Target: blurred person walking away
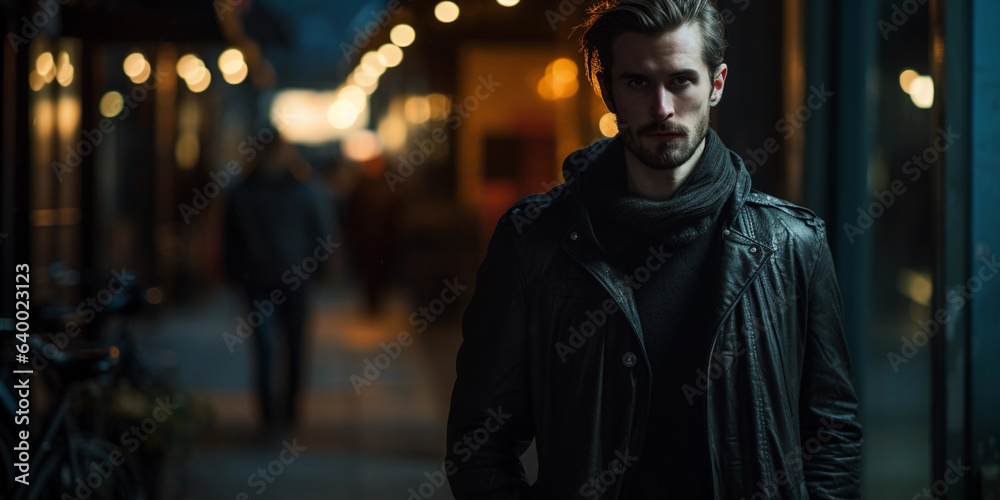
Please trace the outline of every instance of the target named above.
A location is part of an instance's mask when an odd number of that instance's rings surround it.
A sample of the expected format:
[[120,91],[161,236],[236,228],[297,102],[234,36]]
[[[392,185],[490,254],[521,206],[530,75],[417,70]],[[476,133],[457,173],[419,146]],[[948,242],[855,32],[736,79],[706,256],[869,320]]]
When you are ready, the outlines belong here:
[[224,253],[227,278],[244,289],[249,310],[243,328],[252,328],[257,347],[255,373],[261,423],[266,433],[276,432],[296,424],[303,363],[302,358],[309,284],[317,282],[319,271],[314,267],[328,260],[339,234],[334,234],[328,207],[315,187],[305,182],[312,170],[294,147],[278,137],[259,153],[256,165],[244,181],[233,187],[228,202],[224,223]]
[[373,316],[380,311],[385,289],[391,281],[395,239],[397,232],[397,204],[396,197],[389,189],[383,177],[385,165],[383,157],[377,157],[361,164],[362,176],[349,197],[347,208],[347,231],[350,239],[357,270],[360,274],[367,312]]

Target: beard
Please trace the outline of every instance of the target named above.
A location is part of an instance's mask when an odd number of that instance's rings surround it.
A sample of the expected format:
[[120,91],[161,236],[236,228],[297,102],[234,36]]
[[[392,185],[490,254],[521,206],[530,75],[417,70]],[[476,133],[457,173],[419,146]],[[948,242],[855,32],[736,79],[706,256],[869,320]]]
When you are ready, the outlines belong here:
[[[682,165],[691,158],[704,139],[707,134],[709,122],[709,116],[706,111],[698,120],[693,131],[679,124],[672,124],[665,121],[655,122],[635,128],[624,122],[619,122],[619,131],[625,145],[630,152],[645,165],[656,170],[667,170],[676,168]],[[640,139],[645,133],[664,132],[683,134],[678,140],[668,141],[651,146],[645,146]]]

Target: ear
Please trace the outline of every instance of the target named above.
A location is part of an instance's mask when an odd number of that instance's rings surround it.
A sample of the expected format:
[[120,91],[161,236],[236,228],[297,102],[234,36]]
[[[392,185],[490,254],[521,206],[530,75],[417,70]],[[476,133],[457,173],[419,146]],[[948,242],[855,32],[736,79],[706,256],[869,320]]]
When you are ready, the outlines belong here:
[[710,95],[710,104],[713,106],[717,105],[721,100],[723,93],[725,80],[728,73],[728,67],[724,62],[718,68],[712,82],[712,89]]
[[596,79],[599,85],[601,96],[606,106],[611,113],[617,114],[616,107],[613,98],[610,81],[608,82],[603,72],[601,72],[596,75]]

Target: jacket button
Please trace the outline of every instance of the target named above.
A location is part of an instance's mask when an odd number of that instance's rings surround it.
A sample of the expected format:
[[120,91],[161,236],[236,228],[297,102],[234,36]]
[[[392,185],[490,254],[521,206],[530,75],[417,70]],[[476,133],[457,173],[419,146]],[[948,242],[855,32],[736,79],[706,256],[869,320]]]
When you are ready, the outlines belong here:
[[632,352],[626,352],[622,357],[622,361],[625,366],[630,368],[636,365],[637,360],[637,356]]
[[752,253],[756,253],[757,252],[757,248],[756,246],[752,246],[749,251]]
[[614,474],[618,475],[622,474],[625,470],[625,466],[618,459],[614,459],[610,465],[610,469]]
[[579,236],[577,232],[571,232],[569,238],[574,241],[578,240]]
[[728,229],[724,229],[723,232],[724,236],[728,236],[730,234],[730,230]]

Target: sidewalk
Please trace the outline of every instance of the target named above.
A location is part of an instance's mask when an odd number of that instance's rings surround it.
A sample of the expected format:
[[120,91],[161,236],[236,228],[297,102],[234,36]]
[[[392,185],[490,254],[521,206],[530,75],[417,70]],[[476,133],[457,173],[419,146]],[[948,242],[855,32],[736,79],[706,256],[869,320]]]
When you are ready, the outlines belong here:
[[[414,307],[398,297],[387,302],[386,312],[377,318],[364,318],[353,295],[343,290],[322,290],[314,295],[306,350],[309,358],[300,426],[287,436],[262,439],[257,432],[256,407],[251,388],[251,365],[255,347],[251,337],[229,349],[222,333],[235,333],[237,315],[244,314],[234,294],[221,288],[203,305],[172,310],[142,340],[144,349],[175,359],[177,388],[190,392],[213,408],[216,419],[189,460],[167,471],[166,498],[205,499],[234,498],[279,498],[367,500],[406,499],[410,488],[416,491],[443,466],[447,403],[454,377],[453,361],[460,342],[458,321],[436,323],[401,351],[396,359],[357,393],[351,381],[352,374],[364,378],[365,362],[382,352],[380,342],[393,342],[401,330],[416,334],[406,320]],[[434,492],[430,498],[452,498],[446,485],[423,486],[422,493]]]

